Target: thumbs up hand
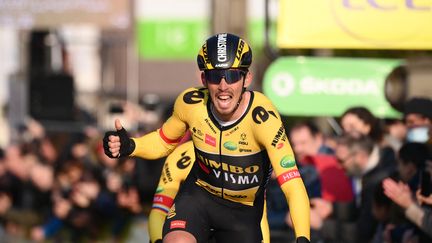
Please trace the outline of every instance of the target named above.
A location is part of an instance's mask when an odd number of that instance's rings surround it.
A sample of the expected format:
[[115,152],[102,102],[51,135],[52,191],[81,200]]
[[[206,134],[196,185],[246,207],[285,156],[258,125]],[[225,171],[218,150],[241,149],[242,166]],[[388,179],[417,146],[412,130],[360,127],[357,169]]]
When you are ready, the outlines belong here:
[[116,131],[110,131],[106,132],[103,141],[104,152],[108,157],[113,158],[125,157],[129,155],[133,152],[135,148],[135,144],[133,140],[129,138],[127,132],[123,127],[119,119],[115,119],[115,125],[114,123]]

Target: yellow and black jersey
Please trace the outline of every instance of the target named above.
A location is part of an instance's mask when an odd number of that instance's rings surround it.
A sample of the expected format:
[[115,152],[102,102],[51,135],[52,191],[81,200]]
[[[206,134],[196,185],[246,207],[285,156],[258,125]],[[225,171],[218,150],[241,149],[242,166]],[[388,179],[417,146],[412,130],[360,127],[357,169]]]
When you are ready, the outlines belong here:
[[[162,228],[166,217],[180,188],[181,184],[185,181],[190,171],[195,160],[194,147],[191,140],[180,145],[166,158],[155,194],[153,200],[152,209],[149,215],[149,230],[150,242],[154,243],[162,241]],[[261,226],[264,242],[265,243],[269,243],[269,231],[267,219],[266,209],[264,206],[264,214],[261,222]]]
[[291,209],[295,208],[291,213],[295,229],[297,235],[306,235],[309,239],[309,204],[305,188],[296,165],[293,152],[288,140],[279,114],[270,101],[262,93],[250,91],[250,98],[248,107],[240,119],[228,126],[221,126],[210,111],[209,91],[205,88],[192,88],[183,92],[175,102],[173,114],[163,125],[161,129],[148,135],[134,139],[136,148],[132,155],[148,158],[157,158],[170,153],[188,128],[191,133],[195,151],[196,161],[191,172],[196,184],[212,194],[224,199],[246,205],[253,206],[257,199],[262,200],[265,186],[273,168]]

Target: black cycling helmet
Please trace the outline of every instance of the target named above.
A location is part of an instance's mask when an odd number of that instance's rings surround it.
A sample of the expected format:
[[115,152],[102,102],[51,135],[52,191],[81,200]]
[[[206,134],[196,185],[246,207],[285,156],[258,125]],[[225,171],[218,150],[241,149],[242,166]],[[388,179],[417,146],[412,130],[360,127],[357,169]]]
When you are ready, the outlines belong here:
[[202,71],[206,70],[235,68],[242,69],[248,69],[251,64],[252,60],[252,51],[248,44],[244,40],[237,36],[229,33],[219,33],[207,39],[201,48],[197,57],[198,68]]

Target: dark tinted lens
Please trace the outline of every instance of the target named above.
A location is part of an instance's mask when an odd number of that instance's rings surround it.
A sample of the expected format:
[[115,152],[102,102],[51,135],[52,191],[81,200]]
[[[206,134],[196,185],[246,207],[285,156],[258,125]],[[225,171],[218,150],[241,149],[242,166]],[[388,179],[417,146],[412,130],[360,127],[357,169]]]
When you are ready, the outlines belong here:
[[226,82],[230,84],[234,83],[240,80],[244,74],[244,71],[236,69],[230,69],[226,70],[213,70],[205,71],[205,77],[208,82],[215,84],[219,84],[222,78],[225,78]]

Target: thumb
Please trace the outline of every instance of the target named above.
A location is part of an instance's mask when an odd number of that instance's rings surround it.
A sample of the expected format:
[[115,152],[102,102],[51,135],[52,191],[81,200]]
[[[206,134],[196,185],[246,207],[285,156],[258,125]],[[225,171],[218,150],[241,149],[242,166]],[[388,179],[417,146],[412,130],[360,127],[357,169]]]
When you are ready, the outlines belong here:
[[116,119],[115,122],[115,127],[117,131],[121,130],[123,127],[119,119]]

